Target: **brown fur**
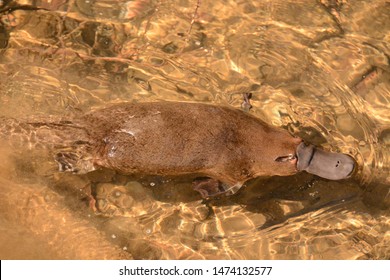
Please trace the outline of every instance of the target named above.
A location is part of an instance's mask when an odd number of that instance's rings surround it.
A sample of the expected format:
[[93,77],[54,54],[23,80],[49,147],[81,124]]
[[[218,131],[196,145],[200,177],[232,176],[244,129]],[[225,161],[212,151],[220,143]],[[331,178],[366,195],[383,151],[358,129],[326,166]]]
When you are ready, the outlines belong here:
[[0,138],[7,138],[13,142],[18,139],[26,140],[28,148],[48,147],[56,151],[55,159],[59,164],[60,171],[69,171],[77,173],[85,173],[100,167],[105,167],[127,174],[166,175],[170,176],[191,174],[210,177],[214,180],[199,182],[195,187],[204,197],[225,192],[232,194],[246,181],[257,176],[288,175],[296,173],[296,148],[302,140],[292,136],[286,131],[272,127],[249,114],[234,108],[196,103],[170,102],[152,102],[150,103],[125,103],[98,110],[72,120],[61,120],[50,118],[46,121],[39,120],[21,121],[4,118],[0,120]]

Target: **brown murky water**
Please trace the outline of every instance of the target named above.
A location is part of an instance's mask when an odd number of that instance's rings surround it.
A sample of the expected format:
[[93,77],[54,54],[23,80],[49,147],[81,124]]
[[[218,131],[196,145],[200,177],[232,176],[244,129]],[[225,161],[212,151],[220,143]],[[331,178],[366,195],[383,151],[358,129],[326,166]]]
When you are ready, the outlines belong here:
[[[105,0],[0,0],[0,116],[17,118],[58,116],[64,118],[117,102],[163,100],[196,101],[241,107],[243,93],[252,93],[251,113],[273,125],[283,127],[292,133],[327,149],[352,154],[360,166],[355,178],[333,183],[304,173],[289,177],[258,178],[249,182],[237,195],[205,201],[191,187],[191,178],[130,177],[104,170],[81,176],[59,173],[50,151],[29,150],[27,144],[14,150],[3,143],[0,154],[0,258],[5,259],[120,259],[125,258],[148,259],[390,259],[390,3],[386,0],[362,1],[334,0],[203,1]],[[90,195],[96,200],[95,209],[90,205]]]

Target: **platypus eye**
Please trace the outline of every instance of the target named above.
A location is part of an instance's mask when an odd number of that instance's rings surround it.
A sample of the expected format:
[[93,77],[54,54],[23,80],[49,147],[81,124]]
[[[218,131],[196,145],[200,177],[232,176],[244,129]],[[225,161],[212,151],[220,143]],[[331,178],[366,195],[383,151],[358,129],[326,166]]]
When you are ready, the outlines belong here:
[[286,156],[281,156],[276,158],[275,161],[278,162],[285,162],[293,160],[297,158],[296,155],[292,154],[290,154]]

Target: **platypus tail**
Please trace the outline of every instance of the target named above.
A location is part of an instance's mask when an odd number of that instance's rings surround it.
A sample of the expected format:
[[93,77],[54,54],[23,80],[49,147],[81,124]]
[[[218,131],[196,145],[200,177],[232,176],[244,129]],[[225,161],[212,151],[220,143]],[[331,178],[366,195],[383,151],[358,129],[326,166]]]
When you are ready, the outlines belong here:
[[86,173],[96,169],[90,156],[91,143],[87,129],[83,126],[72,121],[57,120],[53,117],[49,117],[42,121],[35,119],[31,121],[21,120],[10,118],[0,117],[0,140],[4,141],[14,148],[22,150],[31,150],[48,149],[52,150],[55,161],[58,163],[60,171],[65,171],[77,173]]
[[23,120],[19,120],[12,118],[0,117],[0,140],[8,142],[13,147],[29,149],[50,148],[59,148],[57,149],[69,148],[75,145],[86,144],[88,143],[88,133],[84,128],[70,121],[59,120],[55,121],[51,120],[46,121],[32,120],[34,121]]

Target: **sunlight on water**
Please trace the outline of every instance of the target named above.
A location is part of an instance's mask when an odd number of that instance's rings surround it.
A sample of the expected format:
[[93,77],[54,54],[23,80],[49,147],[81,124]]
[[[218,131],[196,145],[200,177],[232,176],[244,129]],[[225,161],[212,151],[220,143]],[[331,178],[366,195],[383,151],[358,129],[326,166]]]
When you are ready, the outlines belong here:
[[[234,1],[75,0],[71,1],[47,0],[2,0],[0,4],[0,138],[2,142],[0,156],[0,259],[366,259],[389,259],[390,255],[390,65],[390,4],[387,0],[363,1],[300,0]],[[249,181],[236,195],[204,200],[192,188],[193,177],[125,176],[110,170],[97,170],[84,175],[60,173],[53,159],[58,147],[70,149],[70,141],[82,140],[82,132],[73,127],[63,130],[51,127],[34,134],[22,121],[46,122],[52,120],[64,122],[113,103],[165,100],[203,102],[241,108],[245,95],[251,93],[252,108],[249,112],[271,125],[283,128],[309,142],[331,151],[351,154],[357,161],[359,166],[352,179],[340,181],[329,181],[304,173],[288,177],[259,178]],[[42,149],[42,139],[52,139],[49,149]]]

